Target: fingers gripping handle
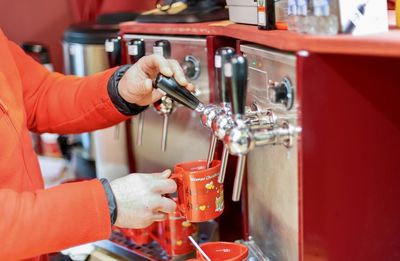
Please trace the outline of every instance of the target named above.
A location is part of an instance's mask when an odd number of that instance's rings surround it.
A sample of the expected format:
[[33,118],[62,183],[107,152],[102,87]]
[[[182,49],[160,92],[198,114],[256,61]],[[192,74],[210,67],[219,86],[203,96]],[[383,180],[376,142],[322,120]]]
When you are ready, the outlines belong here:
[[165,92],[167,96],[171,98],[177,102],[193,110],[200,112],[204,109],[204,105],[189,91],[185,88],[179,85],[174,78],[167,77],[159,73],[155,81],[155,87]]

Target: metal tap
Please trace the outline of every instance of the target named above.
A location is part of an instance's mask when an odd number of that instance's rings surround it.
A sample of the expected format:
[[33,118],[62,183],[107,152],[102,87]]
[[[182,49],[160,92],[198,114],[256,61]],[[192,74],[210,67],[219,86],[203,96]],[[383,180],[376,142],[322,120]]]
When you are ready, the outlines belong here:
[[174,105],[174,101],[180,103],[188,108],[200,113],[203,113],[206,107],[189,91],[185,88],[179,85],[174,78],[170,78],[159,74],[156,79],[154,84],[154,88],[157,88],[167,94],[161,100],[153,104],[156,111],[164,116],[162,139],[163,141],[162,146],[162,150],[165,151],[166,147],[167,134],[168,126],[168,115],[172,113],[175,107]]
[[301,127],[291,126],[287,121],[283,121],[278,128],[264,130],[260,130],[256,131],[253,135],[255,144],[255,146],[276,145],[282,145],[288,148],[292,148],[294,139],[301,133]]
[[[145,43],[143,39],[131,39],[127,44],[128,54],[130,58],[130,63],[132,64],[136,63],[139,59],[145,56]],[[136,142],[137,146],[141,146],[142,144],[143,135],[144,121],[144,116],[145,116],[144,112],[143,112],[139,114],[138,126]]]
[[168,116],[172,113],[175,108],[173,101],[169,97],[165,96],[158,101],[153,104],[155,111],[159,114],[163,116],[162,140],[161,147],[162,151],[166,151],[166,144],[168,132]]
[[261,112],[255,112],[245,113],[245,106],[247,87],[247,60],[244,56],[235,55],[226,65],[225,76],[232,78],[232,110],[235,123],[235,127],[231,129],[224,139],[225,145],[229,150],[230,154],[238,156],[238,161],[237,165],[232,198],[233,201],[239,201],[240,197],[246,160],[246,156],[255,146],[276,145],[283,145],[287,147],[291,147],[294,139],[302,129],[298,127],[294,127],[285,121],[280,121],[279,126],[273,113],[269,110]]
[[219,107],[219,106],[212,104],[206,106],[202,114],[201,115],[201,121],[203,125],[204,126],[210,129],[212,128],[212,123],[216,116],[222,113]]
[[167,77],[159,73],[154,83],[154,87],[159,89],[165,93],[167,98],[169,98],[181,104],[190,109],[200,113],[203,113],[206,108],[204,104],[199,101],[192,93],[182,86],[178,84],[174,78]]
[[[174,105],[172,99],[169,97],[165,97],[159,101],[154,104],[154,108],[159,114],[163,115],[163,125],[162,134],[161,147],[162,151],[165,151],[167,146],[168,127],[169,115],[172,111],[174,109]],[[156,54],[160,55],[166,58],[170,58],[171,54],[171,47],[169,41],[165,40],[159,40],[154,43],[153,48],[153,53]],[[158,106],[160,105],[156,104],[160,102],[164,104],[163,106]],[[162,108],[162,107],[166,109],[162,111],[161,111],[157,109]]]
[[[216,134],[214,129],[219,118],[224,117],[230,117],[230,101],[229,97],[230,87],[230,81],[228,81],[223,72],[225,62],[229,59],[235,54],[235,50],[230,47],[224,47],[217,49],[214,57],[215,71],[215,83],[216,87],[219,92],[220,100],[221,101],[220,106],[214,106],[208,115],[206,119],[206,126],[213,130],[211,137],[211,140],[207,157],[207,168],[210,168],[214,156],[218,138]],[[225,162],[223,159],[221,167],[221,173],[225,173],[226,165],[227,161],[227,157],[225,157]]]
[[230,130],[230,132],[226,135],[224,139],[226,146],[228,146],[229,150],[232,155],[237,155],[238,159],[234,183],[233,193],[232,197],[233,201],[239,201],[241,190],[247,154],[254,146],[255,144],[250,130],[246,123],[245,116],[245,106],[247,90],[247,82],[248,72],[247,59],[240,55],[235,55],[226,63],[224,73],[227,78],[231,79],[232,83],[231,95],[232,97],[232,112],[236,126]]

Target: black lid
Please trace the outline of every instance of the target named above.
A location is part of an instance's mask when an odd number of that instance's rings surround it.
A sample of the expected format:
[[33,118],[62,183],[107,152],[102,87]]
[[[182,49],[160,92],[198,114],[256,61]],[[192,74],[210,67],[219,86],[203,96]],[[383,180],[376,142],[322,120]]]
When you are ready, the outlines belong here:
[[110,25],[84,24],[79,24],[75,25],[71,25],[64,33],[64,38],[63,36],[64,41],[69,43],[90,44],[103,44],[107,38],[116,37],[119,30],[117,25],[112,26]]

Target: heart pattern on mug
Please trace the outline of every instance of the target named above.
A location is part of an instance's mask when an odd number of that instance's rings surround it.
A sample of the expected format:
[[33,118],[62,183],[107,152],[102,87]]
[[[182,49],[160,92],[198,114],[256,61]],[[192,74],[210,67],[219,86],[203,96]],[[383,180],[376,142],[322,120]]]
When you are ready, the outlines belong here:
[[208,190],[212,190],[216,187],[215,186],[213,182],[212,180],[211,182],[205,185],[205,188]]
[[190,222],[186,220],[187,221],[182,222],[182,226],[186,228],[190,227],[192,225],[191,222]]
[[202,211],[205,211],[206,207],[206,205],[202,205],[200,207],[199,205],[199,209]]

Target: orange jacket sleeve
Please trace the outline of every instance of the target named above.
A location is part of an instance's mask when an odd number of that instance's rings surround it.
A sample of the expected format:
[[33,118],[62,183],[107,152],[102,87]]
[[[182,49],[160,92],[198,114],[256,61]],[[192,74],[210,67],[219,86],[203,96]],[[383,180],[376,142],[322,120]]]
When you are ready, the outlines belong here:
[[39,132],[68,133],[75,133],[84,132],[111,126],[128,118],[118,111],[110,99],[107,90],[107,84],[110,77],[115,70],[114,68],[88,77],[67,76],[57,73],[50,73],[41,65],[28,56],[13,42],[9,42],[9,47],[16,63],[20,76],[22,82],[25,108],[27,117],[28,129]]
[[[25,127],[18,124],[15,128],[15,136],[3,137],[13,144],[7,151],[2,151],[1,157],[7,157],[14,154],[23,155],[18,159],[30,162],[18,162],[11,158],[8,164],[20,166],[15,173],[9,173],[3,169],[0,178],[0,184],[11,184],[8,179],[18,183],[0,188],[0,260],[15,260],[32,257],[76,245],[107,238],[111,231],[111,225],[107,201],[104,189],[98,180],[63,185],[47,190],[39,189],[41,186],[39,169],[33,154]],[[11,53],[3,51],[2,59],[13,59],[12,63],[16,63],[16,67],[12,64],[4,75],[10,88],[17,88],[23,86],[21,91],[26,115],[26,123],[29,129],[41,132],[72,133],[87,131],[100,128],[107,127],[126,119],[113,105],[107,93],[107,82],[114,70],[110,70],[88,77],[82,78],[71,76],[66,76],[56,73],[50,73],[28,56],[14,43],[6,42]],[[19,110],[11,102],[10,110]],[[25,125],[25,121],[16,122]],[[9,121],[2,121],[11,124],[16,124]]]
[[0,201],[2,205],[0,209],[1,220],[0,225],[1,242],[0,253],[0,260],[18,260],[56,251],[76,245],[107,238],[111,232],[111,226],[107,201],[103,186],[97,180],[67,184],[64,184],[54,188],[35,192],[26,192],[18,193],[13,190],[5,189],[0,189]]

